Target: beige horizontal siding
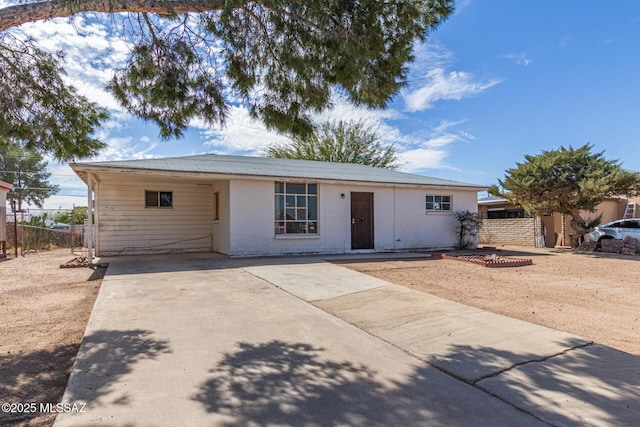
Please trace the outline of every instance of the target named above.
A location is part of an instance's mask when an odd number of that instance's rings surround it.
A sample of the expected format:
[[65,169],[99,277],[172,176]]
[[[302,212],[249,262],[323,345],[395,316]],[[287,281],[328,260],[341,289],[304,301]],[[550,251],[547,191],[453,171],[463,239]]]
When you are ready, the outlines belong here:
[[[97,196],[99,207],[97,222],[100,256],[142,253],[163,253],[201,251],[211,250],[211,237],[213,217],[212,187],[192,184],[165,183],[157,184],[151,181],[136,181],[125,183],[101,183]],[[154,191],[173,191],[173,208],[145,208],[145,190]]]

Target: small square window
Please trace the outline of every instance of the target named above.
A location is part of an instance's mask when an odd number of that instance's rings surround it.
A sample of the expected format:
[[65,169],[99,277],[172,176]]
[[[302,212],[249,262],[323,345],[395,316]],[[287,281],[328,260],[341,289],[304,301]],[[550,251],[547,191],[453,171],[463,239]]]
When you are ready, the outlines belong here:
[[448,195],[426,195],[426,204],[425,206],[427,211],[452,211],[452,196]]
[[172,192],[162,191],[145,191],[145,207],[172,207]]
[[145,206],[148,207],[158,207],[159,205],[159,193],[155,191],[146,191],[145,194]]
[[171,207],[172,205],[172,192],[159,192],[160,207]]

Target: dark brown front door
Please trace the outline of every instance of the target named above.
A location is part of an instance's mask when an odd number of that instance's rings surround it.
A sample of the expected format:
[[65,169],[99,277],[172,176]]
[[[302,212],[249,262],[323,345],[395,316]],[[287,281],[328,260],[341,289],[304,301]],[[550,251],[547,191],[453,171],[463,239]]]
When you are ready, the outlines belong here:
[[357,192],[351,192],[351,249],[374,249],[374,229],[373,206],[373,193]]

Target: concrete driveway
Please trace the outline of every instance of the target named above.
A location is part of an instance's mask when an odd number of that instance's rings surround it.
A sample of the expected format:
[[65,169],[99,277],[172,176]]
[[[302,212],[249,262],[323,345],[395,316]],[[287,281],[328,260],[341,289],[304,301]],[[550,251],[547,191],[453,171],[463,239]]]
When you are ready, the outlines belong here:
[[73,409],[58,415],[55,426],[294,425],[317,426],[352,425],[489,426],[578,425],[634,425],[640,418],[640,358],[564,333],[468,307],[376,279],[312,257],[233,260],[210,254],[182,254],[111,259],[63,399]]

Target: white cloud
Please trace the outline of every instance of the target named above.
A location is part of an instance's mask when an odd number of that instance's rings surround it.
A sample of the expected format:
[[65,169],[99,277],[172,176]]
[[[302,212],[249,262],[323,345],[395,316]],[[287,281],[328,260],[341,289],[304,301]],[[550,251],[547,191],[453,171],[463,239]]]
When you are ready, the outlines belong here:
[[456,143],[463,143],[475,139],[474,136],[464,131],[454,129],[465,121],[445,121],[441,122],[432,128],[424,130],[424,135],[421,139],[415,137],[412,145],[398,151],[398,156],[400,160],[404,165],[402,169],[407,172],[422,173],[430,169],[439,169],[458,170],[445,160],[449,153],[449,146]]
[[74,18],[76,19],[61,18],[25,24],[14,31],[32,39],[41,48],[50,52],[62,52],[65,58],[64,65],[67,82],[76,87],[82,95],[86,96],[89,100],[111,110],[122,110],[115,98],[105,89],[113,74],[115,69],[123,66],[131,49],[121,37],[112,33],[109,28],[116,18],[97,14],[92,19]]
[[403,171],[412,173],[423,172],[428,169],[452,169],[444,161],[448,154],[446,150],[442,150],[430,148],[417,148],[405,151],[398,154],[399,160],[403,165],[402,169]]
[[132,137],[111,137],[105,132],[97,136],[99,139],[107,143],[107,148],[102,151],[95,157],[90,160],[93,161],[128,160],[133,159],[143,159],[157,157],[149,153],[157,147],[158,143],[145,136],[136,139]]
[[229,115],[227,123],[225,127],[217,129],[211,129],[203,123],[195,121],[192,125],[201,129],[206,129],[202,133],[206,140],[205,145],[214,147],[218,153],[225,154],[235,154],[239,153],[252,154],[259,154],[267,145],[275,143],[280,144],[289,142],[288,138],[275,132],[269,131],[262,123],[251,118],[248,110],[241,106],[232,106],[229,110]]
[[405,91],[403,95],[406,110],[412,112],[425,110],[433,107],[436,102],[442,100],[460,100],[464,98],[476,95],[500,83],[503,80],[497,79],[485,81],[476,81],[475,77],[470,73],[459,71],[452,71],[448,72],[442,68],[436,68],[429,71],[426,76],[426,82],[419,88],[413,91]]
[[[74,207],[85,207],[88,205],[88,201],[87,196],[57,195],[54,195],[45,200],[43,204],[43,209],[50,210],[56,210],[60,209],[65,210],[71,209]],[[34,205],[30,208],[36,208]]]
[[529,65],[534,62],[526,53],[522,52],[521,53],[513,54],[504,54],[499,57],[511,60],[512,60],[518,65],[528,66]]
[[439,43],[430,41],[429,43],[421,43],[414,46],[415,60],[411,65],[409,80],[410,86],[401,91],[401,98],[404,102],[406,111],[415,112],[433,108],[437,101],[458,100],[479,94],[500,83],[502,79],[481,80],[469,72],[452,70],[455,60],[455,55],[448,49]]
[[[246,107],[237,105],[230,107],[228,120],[224,127],[212,129],[201,120],[193,120],[189,125],[203,130],[202,134],[206,139],[205,145],[215,147],[218,152],[224,154],[261,154],[265,147],[272,144],[290,144],[290,138],[277,132],[268,130],[261,122],[252,119]],[[318,123],[329,121],[361,121],[372,128],[377,130],[384,142],[397,144],[405,139],[399,130],[388,125],[386,120],[403,118],[398,111],[391,109],[370,109],[353,105],[340,95],[334,94],[331,103],[332,107],[312,117]]]
[[327,121],[335,121],[342,120],[347,122],[352,121],[362,121],[370,125],[378,124],[385,120],[394,119],[398,119],[402,117],[401,113],[393,109],[374,109],[355,106],[348,101],[346,97],[334,93],[331,100],[332,107],[317,115],[315,118],[318,122]]
[[[455,129],[465,121],[442,121],[430,128],[422,129],[414,134],[403,133],[399,128],[391,124],[394,121],[403,121],[409,119],[397,110],[391,109],[370,109],[353,106],[345,99],[339,96],[334,96],[333,107],[314,117],[317,122],[338,120],[351,121],[362,121],[371,128],[377,131],[383,143],[395,145],[404,170],[411,172],[423,172],[429,169],[455,169],[444,161],[448,155],[450,145],[475,139],[471,134]],[[249,113],[244,107],[237,106],[231,108],[227,126],[223,129],[206,129],[205,123],[192,123],[205,130],[201,133],[209,139],[205,144],[214,147],[220,154],[261,154],[266,146],[273,143],[286,144],[291,141],[286,137],[267,130],[262,124],[251,119]]]
[[83,181],[75,174],[68,164],[59,163],[55,164],[50,163],[46,169],[52,174],[48,181],[54,185],[58,185],[60,188],[56,196],[72,196],[85,197],[86,199],[87,188]]

